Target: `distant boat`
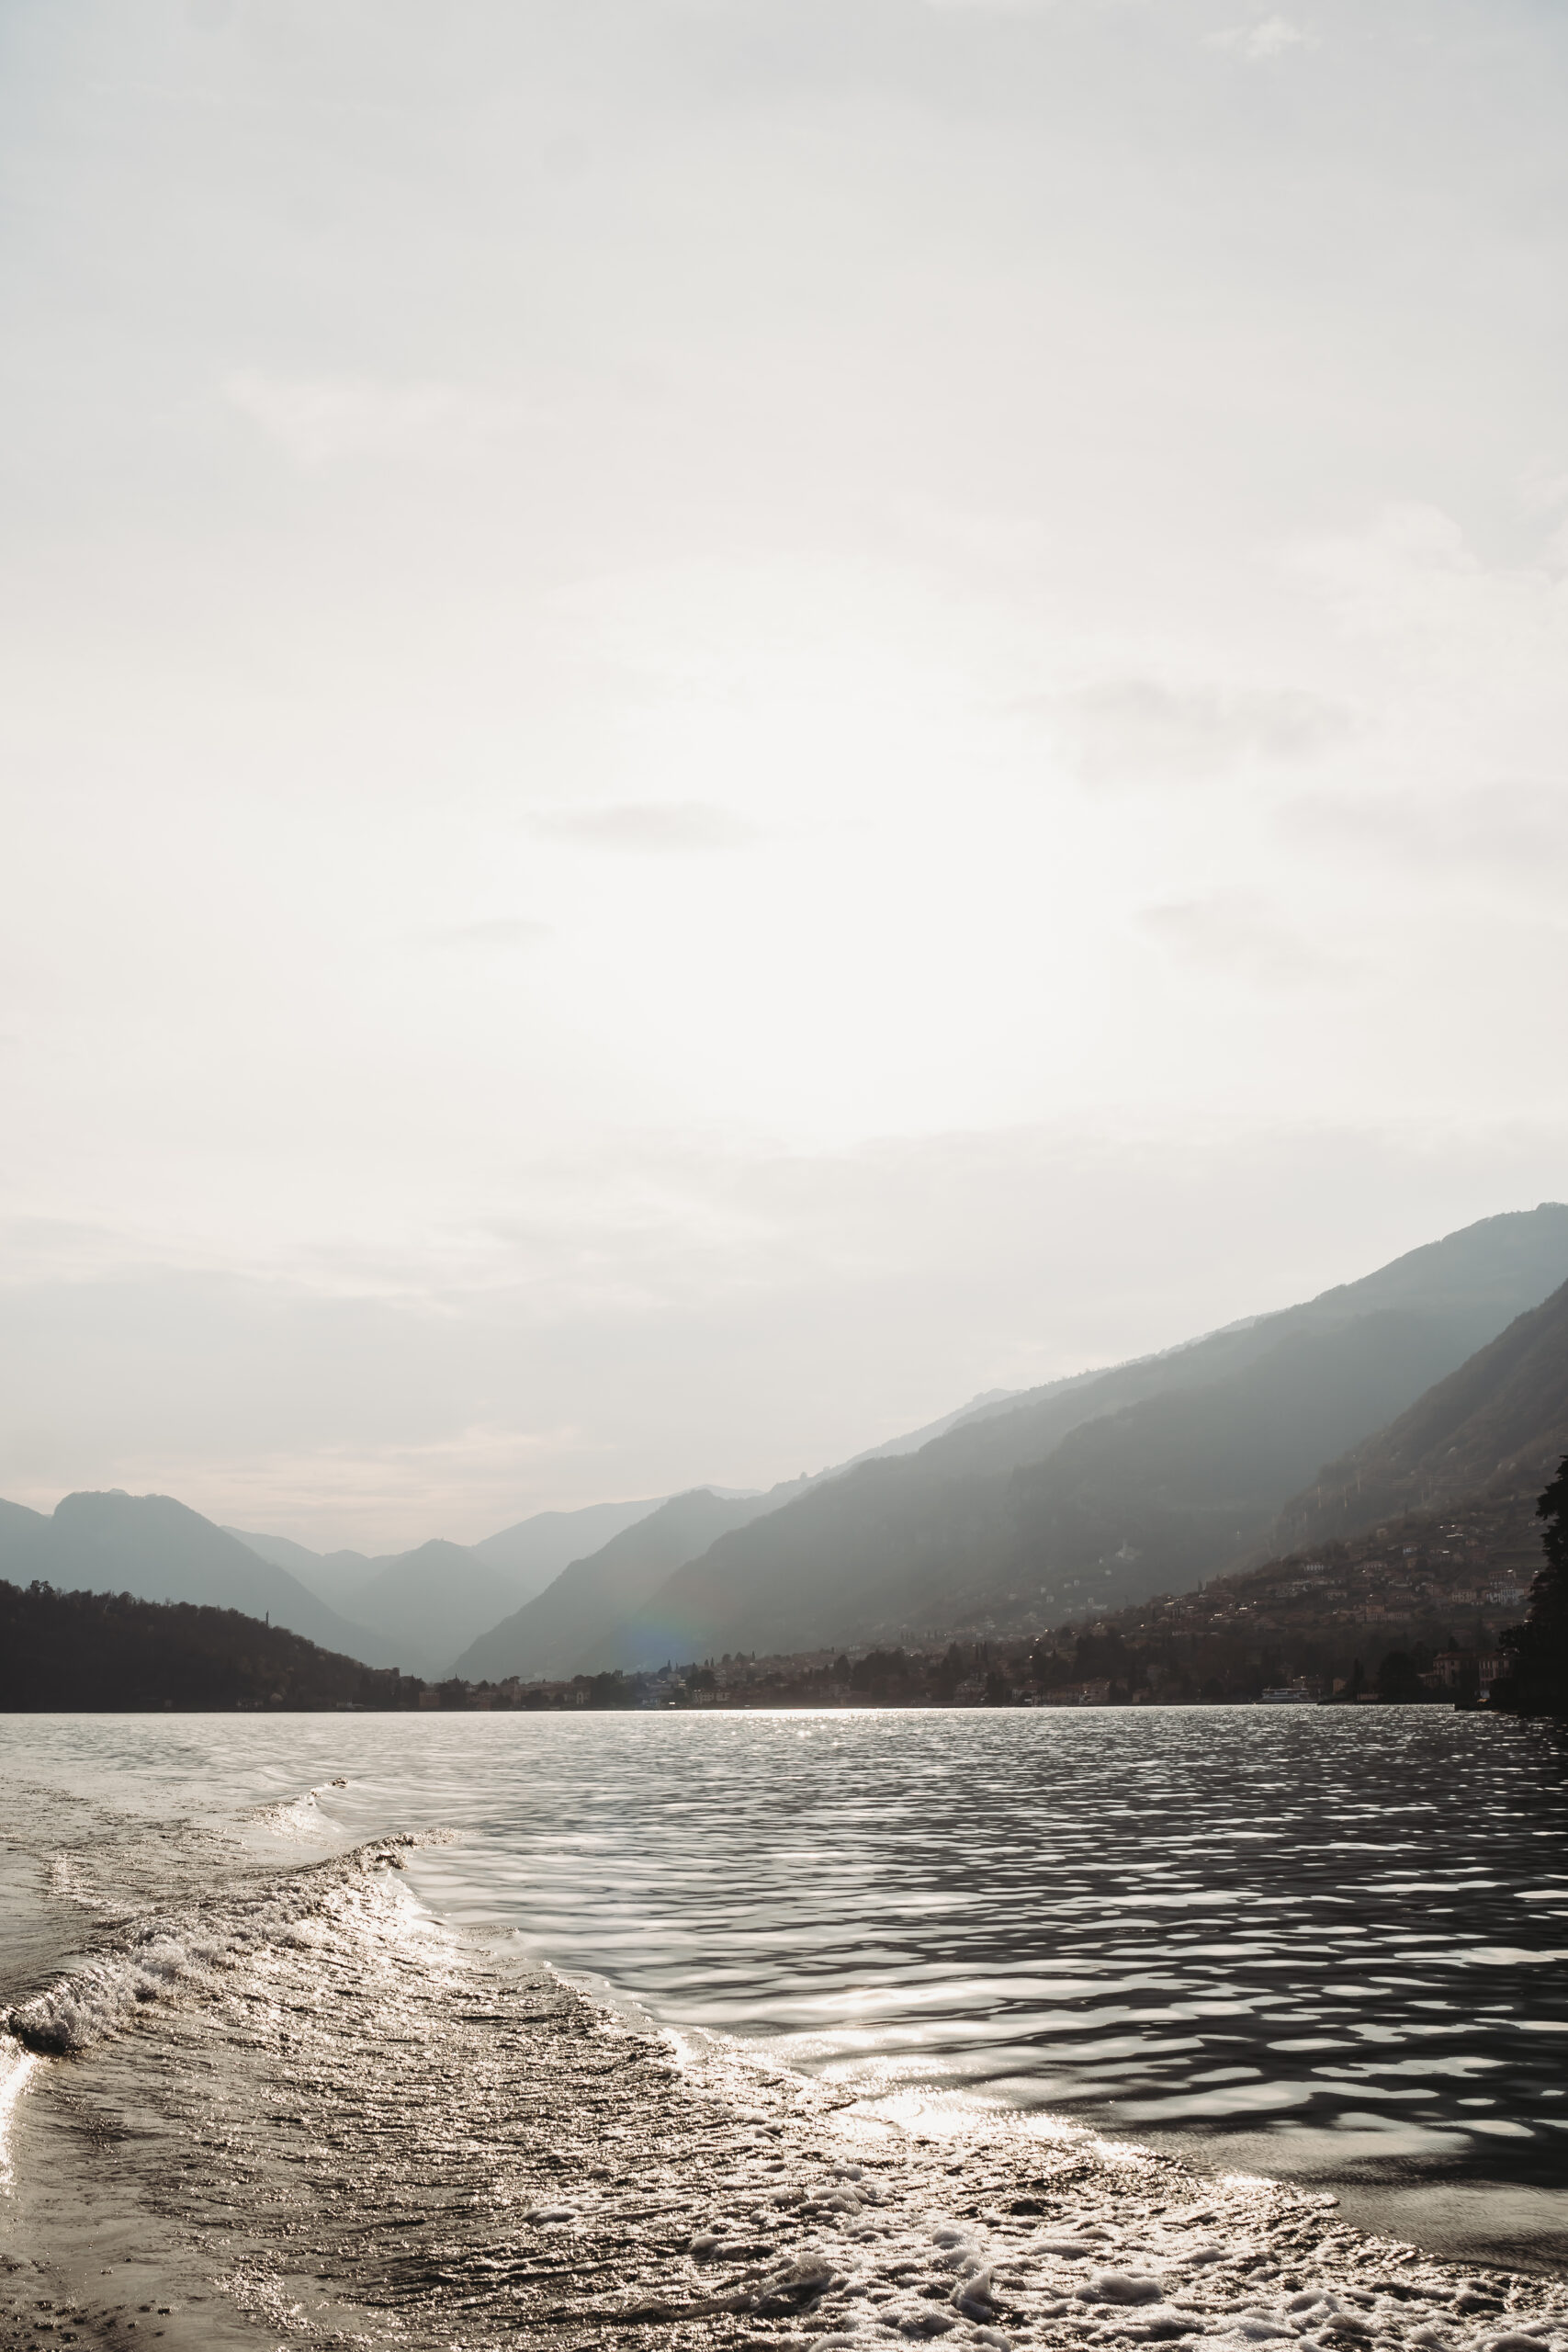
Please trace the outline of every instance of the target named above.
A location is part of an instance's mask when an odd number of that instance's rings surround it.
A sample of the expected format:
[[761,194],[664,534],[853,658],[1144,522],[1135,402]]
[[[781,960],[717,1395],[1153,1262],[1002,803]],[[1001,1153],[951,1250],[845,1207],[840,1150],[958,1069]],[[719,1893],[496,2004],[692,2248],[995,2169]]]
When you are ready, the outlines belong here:
[[1317,1694],[1312,1688],[1299,1684],[1266,1690],[1261,1694],[1261,1703],[1283,1704],[1317,1704]]

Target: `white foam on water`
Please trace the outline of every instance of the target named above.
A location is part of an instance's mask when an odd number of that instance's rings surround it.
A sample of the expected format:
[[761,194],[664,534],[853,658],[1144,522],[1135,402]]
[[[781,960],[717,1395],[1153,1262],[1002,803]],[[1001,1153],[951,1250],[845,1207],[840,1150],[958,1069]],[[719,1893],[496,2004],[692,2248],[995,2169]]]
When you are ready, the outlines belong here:
[[[841,1854],[812,1826],[812,1867],[806,1870],[764,1836],[780,1800],[774,1775],[751,1769],[759,1747],[775,1762],[779,1726],[763,1722],[594,1718],[591,1723],[478,1716],[459,1719],[333,1721],[294,1718],[271,1726],[249,1719],[199,1727],[220,1768],[186,1788],[197,1730],[139,1723],[129,1729],[88,1727],[116,1765],[136,1766],[144,1750],[163,1774],[152,1792],[160,1802],[194,1807],[199,1818],[176,1821],[172,1828],[217,1825],[219,1804],[226,1800],[220,1834],[231,1838],[236,1820],[258,1831],[252,1849],[295,1870],[310,1838],[331,1842],[370,1837],[389,1817],[425,1826],[435,1816],[458,1823],[462,1849],[423,1869],[421,1892],[437,1917],[448,1920],[459,1940],[515,1939],[515,1948],[555,1963],[569,1982],[584,1983],[602,2007],[614,2000],[626,2030],[660,2036],[672,2062],[671,2087],[680,2090],[696,2055],[720,2060],[750,2096],[793,2098],[803,2076],[784,2064],[791,2058],[852,2106],[840,2106],[822,2132],[858,2155],[887,2146],[917,2162],[925,2159],[899,2143],[930,2142],[926,2155],[947,2166],[1002,2125],[1004,2111],[1025,2112],[1006,2128],[1035,2143],[1044,2166],[1069,2154],[1114,2153],[1120,2179],[1134,2199],[1145,2195],[1151,2158],[1144,2146],[1097,2138],[1108,2126],[1155,2131],[1156,2123],[1101,2099],[1087,2113],[1079,2093],[1104,2031],[1085,2033],[1083,2065],[1067,2064],[1052,2041],[1046,2083],[1031,2054],[1044,2030],[1078,2020],[1127,2032],[1121,2011],[1097,2021],[1083,2007],[1101,1995],[1125,2000],[1123,1978],[1154,1959],[1175,1974],[1177,1994],[1208,1996],[1231,1966],[1231,1941],[1217,1934],[1201,1942],[1103,1953],[1088,1939],[1101,1930],[1145,1864],[1154,1830],[1139,1822],[1117,1844],[1096,1810],[1107,1767],[1038,1816],[1059,1845],[1073,1893],[1063,1920],[1077,1939],[1056,1961],[1043,1955],[1032,1910],[1016,1903],[1019,1885],[1031,1886],[1040,1841],[1022,1800],[1035,1787],[1062,1795],[1061,1774],[1035,1757],[1035,1726],[1009,1720],[868,1718],[863,1746],[851,1746],[852,1725],[845,1715],[831,1719],[832,1768],[820,1783],[807,1776],[784,1794],[805,1806],[836,1802],[847,1779],[863,1796],[863,1823],[845,1837]],[[951,1764],[961,1733],[964,1756],[980,1741],[986,1755],[1009,1765],[996,1781],[999,1825],[1021,1842],[1013,1860],[977,1871],[955,1904],[942,1875],[948,1849],[937,1839],[929,1872],[908,1857],[896,1882],[909,1926],[908,1987],[900,1985],[898,1953],[873,1962],[857,1944],[845,1950],[846,1926],[855,1923],[868,1861],[903,1853],[906,1746],[914,1739],[916,1763]],[[1190,1868],[1221,1904],[1233,1902],[1224,1872],[1242,1842],[1262,1835],[1220,1763],[1248,1766],[1250,1728],[1239,1713],[1201,1717],[1200,1752],[1169,1711],[1152,1725],[1120,1720],[1111,1725],[1123,1749],[1157,1736],[1162,1751],[1180,1749],[1172,1789],[1217,1841],[1219,1882],[1201,1856]],[[1330,2178],[1348,2163],[1401,2157],[1406,2140],[1375,2133],[1358,2084],[1343,2093],[1324,2089],[1358,2124],[1355,2136],[1325,2103],[1323,2127],[1305,2152],[1309,2179]],[[1233,2138],[1234,2123],[1192,2144],[1201,2166],[1250,2160],[1257,2181],[1279,2168],[1298,2177],[1304,2152],[1302,2132],[1267,2143],[1260,2125]],[[760,1905],[778,1905],[780,1949],[767,1952],[757,1937],[720,1970],[710,1964],[731,1924],[728,1893],[736,1881],[739,1856],[748,1891]],[[1201,2023],[1183,2041],[1148,2040],[1139,2052],[1161,2088],[1186,2081],[1186,2070],[1200,2062],[1187,2048],[1210,2029]],[[1327,1924],[1371,1937],[1357,1952],[1368,1964],[1389,1924],[1373,1904],[1370,1931],[1362,1928],[1362,1879],[1345,1879],[1353,1893],[1325,1897],[1340,1906]],[[152,1890],[165,1924],[184,1945],[186,1919],[174,1917],[149,1849],[137,1851],[124,1891]],[[1471,1835],[1463,1804],[1437,1790],[1430,1843]],[[1562,2018],[1504,2016],[1500,2007],[1489,2048],[1516,2029],[1537,2045],[1549,2031],[1568,2034]],[[1418,2236],[1431,2201],[1423,2180],[1401,2191],[1400,2228]],[[1424,1766],[1426,1790],[1437,1767],[1483,1770],[1490,1789],[1500,1758],[1452,1754],[1440,1739],[1436,1766]],[[1305,1953],[1313,1971],[1327,1964],[1327,1947],[1282,1930],[1281,1953]],[[1543,2238],[1554,2228],[1562,2204],[1560,2188],[1536,2190]],[[1422,1973],[1450,1955],[1450,1939],[1435,1930],[1420,1939]],[[1447,2125],[1441,2145],[1416,2150],[1450,2165],[1470,2140]],[[1379,1723],[1380,1736],[1416,1731],[1429,1747],[1436,1726],[1417,1710],[1410,1724]],[[938,1977],[926,1982],[922,1953],[928,1910],[942,1964]],[[172,1973],[152,1998],[178,2000],[182,1984],[200,1998],[200,1987],[178,1974],[177,1956],[169,1952]],[[1288,1736],[1337,1741],[1348,1725],[1327,1716]],[[1244,1900],[1277,1901],[1251,1867],[1247,1845]],[[275,1846],[261,1826],[270,1805],[292,1818]],[[1258,2034],[1262,2030],[1247,2022],[1229,1997],[1224,2034]],[[1072,2119],[1030,2107],[1031,2098],[1047,2096],[1077,2105]],[[85,1902],[93,1881],[62,1873],[56,1890]],[[1517,1928],[1501,1919],[1489,1949],[1518,1950]],[[329,1776],[345,1766],[353,1741],[353,1798],[333,1787]],[[1455,1739],[1497,1742],[1499,1728],[1461,1724]],[[976,2017],[996,2021],[1001,2038],[976,2049]],[[300,1958],[319,1928],[304,1919],[295,1928],[294,1955]],[[1513,2139],[1493,2133],[1485,2159],[1514,2157]],[[811,1988],[810,2035],[791,2034],[802,2016],[801,1985]],[[842,2036],[881,2030],[882,2044],[865,2052]],[[280,1932],[265,1969],[286,1967],[289,1946]],[[817,1989],[838,1973],[852,1989],[821,1999]],[[1490,2225],[1473,2232],[1478,2246],[1517,2231]],[[753,2035],[745,2064],[725,2028]],[[682,1803],[668,1803],[674,1765],[682,1774]],[[1400,2016],[1411,2004],[1395,1989],[1383,2007]],[[119,1802],[108,1774],[99,1772],[102,1798]],[[1273,1724],[1262,1731],[1270,1757],[1282,1732]],[[192,1884],[200,1857],[184,1866],[178,1883]],[[589,1974],[586,1965],[615,1970],[616,1984]],[[308,1778],[317,1784],[303,1795],[282,1796]],[[1074,1753],[1074,1772],[1089,1771],[1092,1759]],[[28,1769],[38,1732],[25,1726]],[[1371,1726],[1359,1717],[1354,1726],[1358,1744]],[[885,1972],[894,1979],[885,1996],[875,1989]],[[1475,1952],[1482,1921],[1461,1950]],[[1036,2015],[1039,2007],[1064,2012],[1060,2020]],[[661,2021],[671,2011],[679,2020],[678,2035]],[[1337,1747],[1319,1763],[1337,1770]],[[1451,2234],[1450,2222],[1439,2215],[1436,2233]],[[728,1762],[719,1770],[713,1754],[721,1745]],[[1194,2253],[1194,2273],[1213,2262]],[[1359,1743],[1353,1752],[1358,1775],[1364,1761]],[[1010,1904],[1025,1926],[1010,1927]],[[81,1730],[57,1736],[81,1745]],[[1400,1773],[1408,1759],[1396,1739]],[[95,1958],[107,1949],[95,1934]],[[112,1911],[124,1917],[118,1890]],[[1126,2306],[1143,2314],[1159,2306]]]
[[36,2054],[13,2042],[8,2048],[0,2047],[0,2192],[11,2193],[15,2177],[11,2148],[12,2129],[18,2101],[40,2062]]
[[1009,2102],[970,2092],[920,2087],[901,2089],[855,2101],[855,2113],[894,2125],[911,2137],[957,2138],[982,2132],[993,2127],[998,2115],[1009,2112]]
[[[229,1901],[141,1925],[120,1949],[87,1962],[31,1999],[0,2016],[0,2025],[26,2051],[49,2055],[77,2055],[102,2039],[123,2031],[144,2007],[212,1986],[244,1960],[256,1961],[270,1947],[296,1952],[321,1952],[339,1938],[354,1886],[380,1867],[405,1868],[402,1848],[418,1841],[406,1835],[357,1849],[329,1866],[337,1876],[310,1871],[258,1893],[237,1890]],[[410,1898],[411,1924],[436,1936],[446,1932]]]
[[11,2012],[5,2022],[13,2037],[29,2052],[74,2055],[108,2033],[121,2030],[141,2007],[171,1997],[178,1987],[222,1964],[226,1953],[221,1944],[186,1941],[176,1936],[153,1932],[128,1954],[89,1963]]

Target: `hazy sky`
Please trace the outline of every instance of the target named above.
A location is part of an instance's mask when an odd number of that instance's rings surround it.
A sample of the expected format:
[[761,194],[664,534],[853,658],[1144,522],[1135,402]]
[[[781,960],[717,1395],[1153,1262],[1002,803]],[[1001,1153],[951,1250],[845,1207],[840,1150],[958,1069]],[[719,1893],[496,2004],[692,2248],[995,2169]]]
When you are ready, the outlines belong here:
[[1563,872],[1568,855],[1568,16],[1555,0],[0,0],[0,401],[6,1329],[0,1493],[47,1506],[74,1485],[148,1487],[318,1544],[477,1536],[535,1508],[815,1469],[964,1399],[1144,1350],[1328,1284],[1480,1215],[1568,1194]]

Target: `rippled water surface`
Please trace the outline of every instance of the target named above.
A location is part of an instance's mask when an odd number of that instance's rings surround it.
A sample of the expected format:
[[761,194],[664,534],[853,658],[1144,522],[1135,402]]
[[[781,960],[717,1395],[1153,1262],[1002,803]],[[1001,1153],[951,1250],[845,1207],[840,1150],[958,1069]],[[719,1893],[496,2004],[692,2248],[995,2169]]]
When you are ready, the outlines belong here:
[[8,1771],[104,1782],[148,1812],[223,1814],[309,1786],[344,1838],[448,1825],[457,1839],[415,1857],[412,1877],[425,1900],[452,1921],[512,1932],[565,1968],[601,1975],[669,2024],[764,2038],[794,2064],[829,2074],[878,2112],[940,2131],[985,2100],[1045,2108],[1280,2174],[1401,2184],[1406,2196],[1505,2195],[1549,2237],[1562,2229],[1568,2167],[1568,1813],[1561,1749],[1544,1728],[1433,1711],[1364,1708],[547,1717],[8,1719],[0,1730]]

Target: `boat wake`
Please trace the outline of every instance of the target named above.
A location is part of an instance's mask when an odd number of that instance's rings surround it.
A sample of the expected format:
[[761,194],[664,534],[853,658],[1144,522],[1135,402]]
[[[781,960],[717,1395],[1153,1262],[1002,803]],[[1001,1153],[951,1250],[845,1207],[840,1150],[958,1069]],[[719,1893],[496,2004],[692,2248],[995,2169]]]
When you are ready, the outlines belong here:
[[255,2343],[258,2324],[301,2345],[479,2352],[521,2341],[581,2352],[611,2337],[633,2352],[680,2345],[740,2352],[892,2352],[939,2335],[978,2352],[1078,2352],[1170,2341],[1214,2351],[1568,2352],[1568,2291],[1553,2280],[1491,2269],[1472,2274],[1348,2228],[1327,2199],[1258,2177],[1201,2178],[1175,2158],[1041,2116],[864,2103],[851,2086],[801,2075],[760,2046],[709,2033],[680,2041],[520,1957],[510,1934],[486,1939],[439,1924],[404,1876],[412,1851],[446,1835],[383,1837],[316,1860],[265,1863],[201,1825],[112,1819],[102,1807],[81,1829],[56,1892],[75,1905],[87,1949],[5,2015],[0,2041],[0,2352],[50,2331],[125,2344],[133,2321],[175,2352]]
[[231,1887],[210,1904],[141,1920],[114,1938],[118,1946],[89,1961],[28,2001],[0,2013],[0,2028],[27,2051],[44,2055],[76,2055],[125,2027],[146,2007],[182,1996],[215,1996],[224,1976],[247,1963],[256,1967],[281,1950],[313,1952],[342,1933],[358,1885],[374,1871],[407,1866],[403,1849],[422,1841],[408,1834],[378,1840],[278,1883],[272,1878],[248,1891]]

